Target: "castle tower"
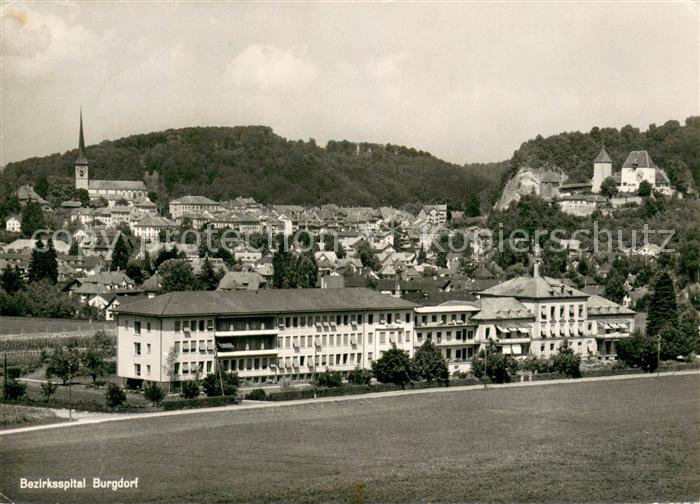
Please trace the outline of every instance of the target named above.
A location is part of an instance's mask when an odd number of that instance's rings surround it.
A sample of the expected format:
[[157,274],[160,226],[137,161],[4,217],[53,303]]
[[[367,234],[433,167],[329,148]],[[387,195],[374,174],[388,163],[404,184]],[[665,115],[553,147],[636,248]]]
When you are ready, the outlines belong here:
[[591,191],[594,193],[600,193],[601,183],[607,178],[612,176],[612,161],[603,144],[601,150],[593,162],[593,174]]
[[79,151],[78,156],[75,162],[75,188],[88,190],[89,182],[88,183],[89,177],[88,170],[89,168],[85,150],[85,146],[83,130],[82,110],[81,108],[80,115],[79,146]]

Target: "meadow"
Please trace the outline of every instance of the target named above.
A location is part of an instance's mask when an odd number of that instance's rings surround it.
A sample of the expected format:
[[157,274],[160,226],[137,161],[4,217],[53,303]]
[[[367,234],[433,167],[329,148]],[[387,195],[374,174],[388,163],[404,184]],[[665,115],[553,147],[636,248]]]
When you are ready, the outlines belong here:
[[[628,502],[696,500],[700,492],[700,375],[621,380],[447,392],[384,398],[366,398],[305,405],[287,405],[268,409],[213,412],[81,426],[4,436],[0,453],[0,489],[8,497],[21,502],[410,502]],[[18,489],[19,477],[88,478],[140,478],[138,490],[34,491]]]

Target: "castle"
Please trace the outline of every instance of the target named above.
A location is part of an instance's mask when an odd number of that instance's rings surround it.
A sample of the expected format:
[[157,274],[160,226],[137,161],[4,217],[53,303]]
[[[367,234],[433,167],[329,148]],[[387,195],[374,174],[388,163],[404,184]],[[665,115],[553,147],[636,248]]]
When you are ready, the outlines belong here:
[[667,196],[671,196],[673,192],[669,179],[664,170],[656,166],[647,151],[631,151],[622,165],[620,173],[613,174],[611,158],[603,146],[593,163],[593,177],[591,183],[591,192],[600,193],[601,184],[606,178],[611,177],[615,180],[619,188],[620,193],[627,194],[636,194],[642,181],[648,181],[653,189]]
[[79,143],[79,149],[78,156],[75,162],[75,188],[87,190],[91,199],[98,199],[102,198],[106,200],[109,206],[114,206],[117,201],[124,200],[133,203],[144,200],[147,196],[148,192],[144,181],[116,180],[89,180],[89,163],[86,155],[83,128],[82,110],[80,116]]

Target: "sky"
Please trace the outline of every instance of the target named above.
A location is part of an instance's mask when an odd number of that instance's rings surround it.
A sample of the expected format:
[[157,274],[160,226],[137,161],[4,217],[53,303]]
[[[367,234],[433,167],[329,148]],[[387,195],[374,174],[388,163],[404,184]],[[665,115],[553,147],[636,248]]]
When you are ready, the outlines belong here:
[[82,105],[87,145],[139,133],[191,126],[268,125],[286,139],[315,139],[320,145],[331,139],[400,144],[426,150],[443,159],[458,163],[507,160],[521,143],[540,134],[545,136],[565,131],[588,131],[594,126],[648,126],[699,114],[699,3],[687,2],[412,2],[295,2],[291,3],[173,2],[3,2],[1,23],[0,164],[77,147],[79,111]]

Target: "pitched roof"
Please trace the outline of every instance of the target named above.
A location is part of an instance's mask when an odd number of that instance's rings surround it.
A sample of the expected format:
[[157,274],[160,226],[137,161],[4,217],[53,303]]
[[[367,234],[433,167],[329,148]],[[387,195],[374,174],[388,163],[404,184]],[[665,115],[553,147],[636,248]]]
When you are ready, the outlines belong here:
[[80,114],[79,141],[79,148],[78,157],[76,160],[76,164],[89,164],[86,156],[85,145],[83,130],[82,108],[81,107]]
[[481,296],[500,297],[509,297],[535,299],[588,297],[589,295],[579,290],[569,286],[556,279],[548,277],[516,277],[480,292]]
[[591,295],[588,300],[588,316],[605,315],[634,315],[634,311],[598,295]]
[[143,181],[117,180],[89,180],[88,184],[88,188],[94,190],[111,190],[132,191],[136,190],[141,191],[146,191],[147,189]]
[[171,201],[170,204],[181,205],[187,204],[206,205],[218,205],[219,203],[212,200],[206,197],[202,196],[191,195],[187,195],[180,198]]
[[221,279],[218,285],[218,290],[257,290],[261,284],[265,284],[266,282],[263,276],[259,272],[243,271],[229,271]]
[[378,293],[370,289],[365,288],[343,289],[275,289],[252,291],[200,291],[172,292],[139,302],[132,303],[118,312],[123,313],[157,316],[224,315],[269,314],[279,313],[366,310],[412,309],[416,304]]
[[608,153],[605,149],[606,148],[602,147],[599,153],[595,159],[594,158],[594,163],[612,163],[612,161]]
[[534,314],[528,310],[525,306],[516,299],[512,297],[507,297],[493,298],[483,297],[474,303],[476,307],[481,310],[471,318],[477,320],[491,320],[534,318]]
[[647,152],[648,151],[632,151],[628,156],[624,162],[621,168],[656,168],[656,166],[651,158]]

